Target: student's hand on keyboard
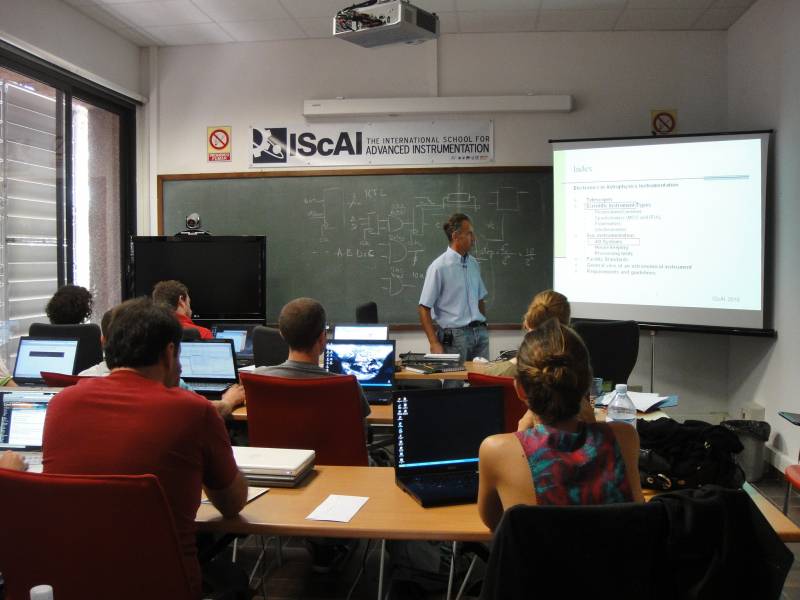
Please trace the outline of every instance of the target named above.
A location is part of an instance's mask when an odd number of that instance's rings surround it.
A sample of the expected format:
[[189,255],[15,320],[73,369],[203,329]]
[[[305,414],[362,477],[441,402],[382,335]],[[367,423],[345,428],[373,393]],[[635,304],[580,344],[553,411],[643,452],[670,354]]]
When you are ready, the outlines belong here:
[[236,407],[244,403],[245,398],[244,389],[241,384],[234,384],[227,389],[222,396],[221,400],[217,401],[212,401],[212,403],[223,418],[228,418]]
[[7,450],[0,455],[0,468],[3,468],[12,470],[23,471],[27,470],[27,465],[21,455],[15,452]]

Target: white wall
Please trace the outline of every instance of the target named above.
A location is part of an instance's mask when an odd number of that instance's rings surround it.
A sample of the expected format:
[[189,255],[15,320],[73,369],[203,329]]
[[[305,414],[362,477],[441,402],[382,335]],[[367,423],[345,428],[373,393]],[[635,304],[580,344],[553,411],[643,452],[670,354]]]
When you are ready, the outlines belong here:
[[[677,108],[680,133],[723,130],[726,118],[726,37],[724,32],[622,32],[612,33],[478,34],[444,35],[439,42],[412,47],[359,48],[336,39],[167,48],[158,50],[158,65],[152,86],[157,92],[157,120],[157,170],[160,174],[248,170],[248,127],[255,123],[302,122],[302,100],[311,98],[428,96],[487,95],[539,93],[569,93],[575,97],[576,110],[569,114],[486,115],[495,120],[496,163],[500,165],[551,165],[549,138],[648,135],[651,108]],[[728,337],[661,333],[656,339],[656,388],[681,395],[681,405],[674,415],[718,419],[727,413]],[[228,165],[207,164],[204,156],[206,126],[226,123],[233,126],[233,162]],[[650,338],[644,334],[638,363],[630,382],[650,388]],[[492,333],[491,354],[517,346],[521,335],[517,332]],[[425,348],[424,336],[413,333],[397,335],[400,351]],[[150,192],[151,232],[155,222],[155,187]],[[157,173],[150,172],[151,185]]]
[[797,317],[800,294],[800,271],[796,265],[800,254],[800,202],[800,171],[797,167],[800,156],[800,42],[795,28],[800,21],[800,3],[795,0],[759,0],[728,33],[729,123],[735,129],[775,128],[776,132],[774,154],[774,267],[775,273],[774,324],[778,332],[778,340],[732,339],[730,346],[730,394],[732,408],[753,401],[764,406],[767,420],[773,428],[772,446],[775,450],[774,463],[781,468],[796,462],[800,445],[800,430],[777,415],[778,410],[800,412],[800,397],[796,378],[800,361],[800,321]]
[[141,94],[139,61],[140,51],[136,46],[116,33],[79,12],[61,0],[0,0],[0,38],[80,75],[123,93],[137,96]]

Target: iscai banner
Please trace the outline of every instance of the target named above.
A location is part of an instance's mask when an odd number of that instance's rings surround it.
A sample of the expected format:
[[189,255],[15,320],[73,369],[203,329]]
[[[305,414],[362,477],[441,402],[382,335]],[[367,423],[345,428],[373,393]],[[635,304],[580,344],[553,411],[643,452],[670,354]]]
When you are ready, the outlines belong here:
[[493,124],[491,120],[473,121],[441,120],[436,121],[334,124],[270,125],[251,127],[251,167],[371,165],[480,164],[494,161]]

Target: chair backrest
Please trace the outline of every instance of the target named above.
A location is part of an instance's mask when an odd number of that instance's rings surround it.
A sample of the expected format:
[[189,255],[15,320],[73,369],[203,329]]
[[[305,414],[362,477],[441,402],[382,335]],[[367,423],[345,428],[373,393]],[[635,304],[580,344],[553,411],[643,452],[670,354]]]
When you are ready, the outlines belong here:
[[15,517],[3,519],[0,561],[8,600],[27,600],[30,587],[41,584],[51,585],[58,600],[83,600],[87,598],[113,598],[121,600],[162,599],[188,599],[192,597],[190,586],[171,512],[159,482],[154,475],[96,476],[36,474],[0,469],[0,496],[4,513]]
[[[532,597],[553,598],[565,595],[576,598],[589,597],[640,600],[666,597],[658,589],[664,587],[664,552],[668,529],[667,513],[660,505],[627,503],[595,506],[532,506],[518,505],[507,510],[495,534],[481,595],[482,599],[504,598],[509,600],[526,599]],[[594,576],[586,576],[588,565],[606,565]]]
[[78,383],[78,381],[85,378],[77,375],[70,375],[52,372],[42,371],[41,375],[47,387],[52,387],[59,388],[68,387]]
[[185,327],[182,331],[182,341],[196,341],[201,339],[201,335],[199,329],[192,327]]
[[378,323],[378,312],[377,305],[373,300],[362,304],[356,307],[356,323]]
[[572,324],[574,329],[580,336],[587,346],[594,376],[615,383],[626,383],[634,367],[638,357],[639,341],[639,327],[635,321],[615,321],[603,322],[577,321]]
[[519,398],[513,383],[513,378],[509,377],[494,376],[471,372],[467,374],[470,386],[502,386],[504,399],[504,431],[508,433],[517,431],[519,421],[526,411],[527,407],[524,401]]
[[274,328],[263,326],[256,326],[253,330],[253,355],[255,366],[269,366],[281,364],[288,358],[289,350],[289,346],[280,334],[279,330]]
[[46,323],[32,323],[29,329],[29,336],[33,337],[79,339],[73,375],[102,362],[103,358],[100,327],[96,324],[91,323],[87,324],[57,325]]
[[364,466],[368,464],[362,405],[357,381],[354,376],[338,376],[302,379],[294,379],[241,372],[240,376],[247,400],[249,441],[251,446],[311,449],[316,451],[316,464]]

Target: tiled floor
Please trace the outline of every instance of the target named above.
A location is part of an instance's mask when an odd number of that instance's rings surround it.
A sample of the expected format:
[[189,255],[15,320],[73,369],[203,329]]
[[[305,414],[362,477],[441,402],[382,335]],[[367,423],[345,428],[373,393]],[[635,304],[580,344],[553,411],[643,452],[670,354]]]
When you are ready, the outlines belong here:
[[[368,549],[366,542],[361,542],[350,555],[338,572],[332,575],[313,572],[311,556],[302,540],[293,539],[285,543],[282,564],[271,569],[266,586],[266,596],[272,600],[326,600],[334,598],[346,598],[362,563],[365,567],[365,572],[349,596],[354,599],[371,599],[377,597],[379,542],[372,542]],[[771,468],[760,481],[754,484],[762,494],[781,508],[785,490],[782,474]],[[786,580],[781,598],[785,600],[800,600],[800,543],[787,545],[795,555],[795,561]],[[240,564],[250,567],[254,564],[259,550],[259,540],[251,536],[240,550]],[[394,600],[443,597],[443,592],[421,595],[395,586],[390,597]],[[790,500],[789,517],[800,524],[800,494],[793,494]],[[267,551],[268,561],[275,560],[274,541],[271,541]],[[253,583],[257,598],[261,598],[258,577]],[[387,583],[390,575],[387,569],[385,576]]]

